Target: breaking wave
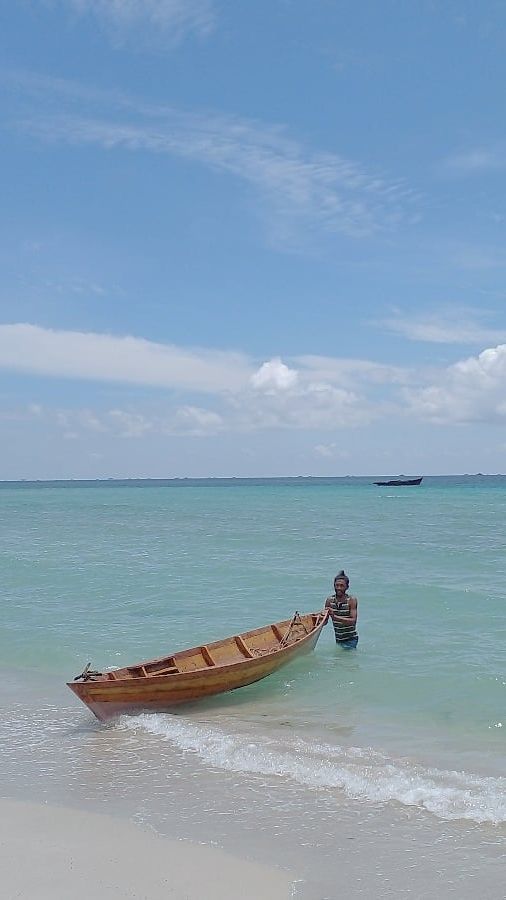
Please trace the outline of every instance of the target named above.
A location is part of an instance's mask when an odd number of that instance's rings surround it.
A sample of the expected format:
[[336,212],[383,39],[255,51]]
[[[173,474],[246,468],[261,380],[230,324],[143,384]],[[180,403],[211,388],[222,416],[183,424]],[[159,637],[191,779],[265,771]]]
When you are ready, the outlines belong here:
[[463,819],[479,823],[506,823],[506,778],[478,776],[470,773],[427,768],[404,759],[394,759],[371,749],[351,748],[303,739],[283,740],[276,737],[250,735],[242,732],[230,733],[218,727],[191,723],[179,717],[161,714],[142,714],[134,717],[123,717],[118,724],[121,728],[149,733],[169,742],[184,752],[196,754],[206,765],[223,770],[288,779],[309,789],[325,791],[341,790],[348,798],[382,803],[396,802],[406,806],[424,809],[441,818],[452,820]]

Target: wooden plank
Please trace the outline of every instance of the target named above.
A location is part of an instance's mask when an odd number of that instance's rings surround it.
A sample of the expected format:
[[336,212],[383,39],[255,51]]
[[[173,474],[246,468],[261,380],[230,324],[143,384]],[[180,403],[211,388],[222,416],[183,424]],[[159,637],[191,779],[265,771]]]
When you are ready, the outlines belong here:
[[164,669],[158,669],[149,673],[148,672],[149,677],[155,677],[163,675],[174,674],[179,673],[179,670],[177,666],[172,666]]
[[138,666],[127,667],[127,671],[133,678],[142,677],[146,677],[147,673],[144,665],[136,665]]
[[281,631],[276,624],[271,624],[271,628],[278,640],[280,641],[283,639],[283,635]]
[[208,664],[210,666],[216,666],[216,662],[210,652],[207,646],[203,645],[201,648],[202,654],[205,660]]
[[242,652],[247,658],[254,658],[255,654],[251,650],[245,643],[240,635],[236,635],[234,638],[236,644]]
[[144,663],[144,667],[148,675],[151,676],[156,675],[162,672],[166,673],[172,670],[177,671],[177,667],[173,656],[167,656],[167,657],[151,662]]

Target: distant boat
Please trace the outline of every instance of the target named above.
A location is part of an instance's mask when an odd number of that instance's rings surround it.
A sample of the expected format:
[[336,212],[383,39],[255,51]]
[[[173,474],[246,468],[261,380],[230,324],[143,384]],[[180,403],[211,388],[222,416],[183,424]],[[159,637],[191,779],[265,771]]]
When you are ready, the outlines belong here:
[[185,650],[160,658],[103,673],[90,670],[90,665],[68,686],[100,721],[125,713],[138,713],[143,710],[169,710],[176,705],[229,691],[259,681],[302,654],[314,649],[323,627],[328,619],[328,610],[300,616],[297,612],[290,620],[282,621],[211,643]]
[[401,478],[384,481],[378,481],[374,482],[375,485],[382,486],[415,486],[420,485],[424,476],[412,479],[405,479]]

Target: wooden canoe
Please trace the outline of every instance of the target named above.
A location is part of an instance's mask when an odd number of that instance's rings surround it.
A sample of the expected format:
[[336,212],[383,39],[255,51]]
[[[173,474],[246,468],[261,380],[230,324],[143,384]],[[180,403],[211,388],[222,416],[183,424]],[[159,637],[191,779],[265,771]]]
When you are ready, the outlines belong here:
[[176,705],[233,690],[260,680],[274,672],[300,655],[314,649],[322,629],[328,618],[328,611],[300,615],[296,613],[291,620],[282,621],[205,645],[199,646],[159,658],[104,673],[92,672],[89,666],[67,686],[86,704],[99,720],[104,720],[126,713],[169,710]]

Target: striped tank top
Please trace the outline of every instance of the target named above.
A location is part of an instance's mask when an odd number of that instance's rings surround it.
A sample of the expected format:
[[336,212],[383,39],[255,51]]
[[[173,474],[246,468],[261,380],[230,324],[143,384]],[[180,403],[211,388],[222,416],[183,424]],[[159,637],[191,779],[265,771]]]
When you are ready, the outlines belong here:
[[[336,622],[332,620],[334,629],[336,642],[340,642],[349,640],[358,636],[355,625]],[[335,613],[340,616],[350,616],[350,611],[349,602],[350,598],[346,594],[343,601],[338,602],[333,594],[329,599],[331,612]]]

